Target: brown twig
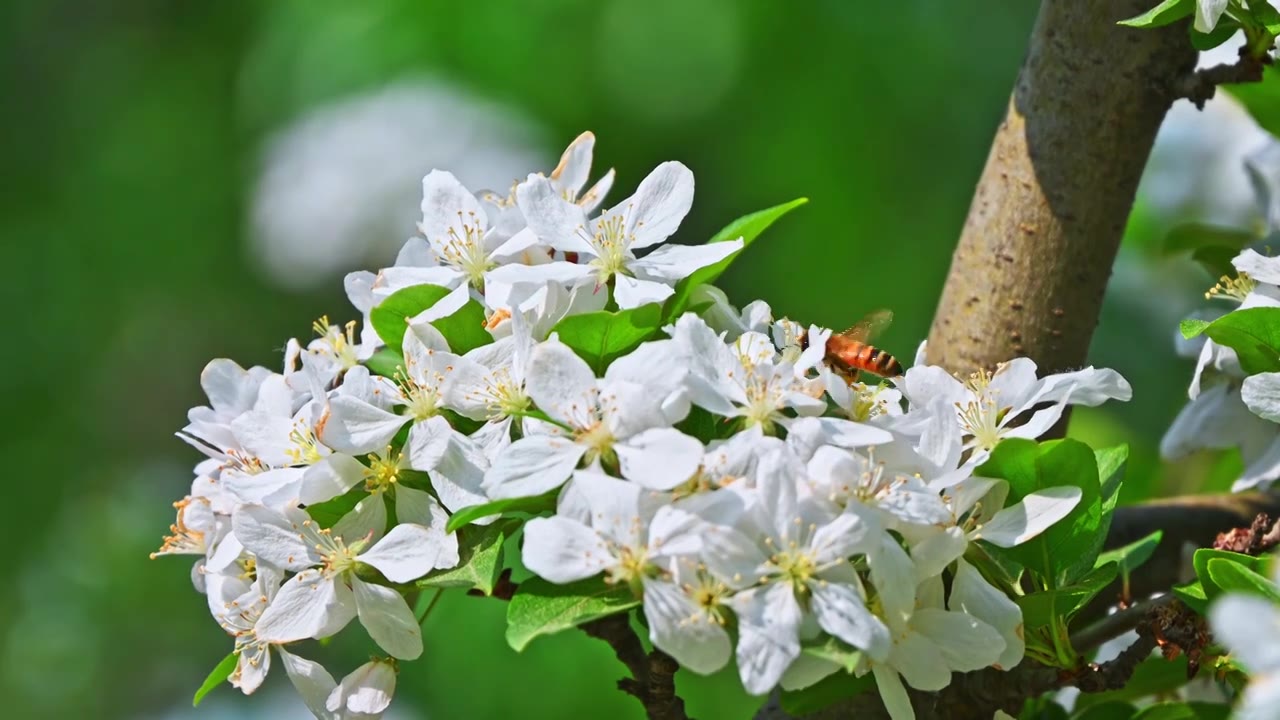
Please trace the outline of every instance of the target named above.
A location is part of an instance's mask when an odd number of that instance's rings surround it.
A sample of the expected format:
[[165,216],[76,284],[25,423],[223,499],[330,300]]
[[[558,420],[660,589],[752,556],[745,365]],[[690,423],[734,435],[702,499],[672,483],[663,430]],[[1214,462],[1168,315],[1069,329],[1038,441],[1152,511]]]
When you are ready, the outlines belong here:
[[1172,595],[1164,594],[1132,605],[1109,615],[1072,636],[1072,646],[1077,652],[1084,653],[1090,652],[1106,642],[1136,628],[1154,609],[1169,604],[1173,599]]
[[1242,47],[1242,55],[1236,63],[1221,64],[1216,66],[1199,70],[1182,77],[1175,85],[1174,90],[1177,96],[1190,100],[1197,108],[1202,109],[1207,101],[1213,98],[1219,85],[1258,82],[1262,81],[1264,64],[1271,58],[1260,59],[1248,54]]
[[618,680],[618,688],[638,699],[645,708],[647,717],[653,720],[688,720],[683,701],[675,692],[674,674],[680,668],[674,659],[657,649],[647,654],[639,638],[631,627],[629,614],[618,614],[592,621],[581,626],[582,630],[592,637],[605,641],[613,648],[618,660],[626,666],[632,677]]

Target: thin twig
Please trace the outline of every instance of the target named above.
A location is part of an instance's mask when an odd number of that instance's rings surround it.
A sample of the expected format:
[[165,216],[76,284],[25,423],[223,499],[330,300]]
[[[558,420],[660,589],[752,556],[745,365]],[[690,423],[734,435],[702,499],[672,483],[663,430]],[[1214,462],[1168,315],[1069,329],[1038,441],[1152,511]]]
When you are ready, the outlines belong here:
[[619,689],[637,698],[643,705],[649,720],[689,720],[684,708],[683,700],[676,694],[674,677],[679,665],[674,659],[657,649],[646,654],[643,645],[631,626],[629,614],[625,613],[602,618],[582,625],[581,629],[589,635],[607,642],[614,650],[616,657],[628,668],[631,677],[618,680]]
[[1108,615],[1097,622],[1085,628],[1071,638],[1072,645],[1079,653],[1088,653],[1106,642],[1134,629],[1147,618],[1152,610],[1168,604],[1174,599],[1171,594],[1163,594],[1137,603]]
[[1259,82],[1263,79],[1264,61],[1247,54],[1243,54],[1236,63],[1222,64],[1196,71],[1184,77],[1176,84],[1174,89],[1177,97],[1189,99],[1197,108],[1202,109],[1207,101],[1213,98],[1219,85]]

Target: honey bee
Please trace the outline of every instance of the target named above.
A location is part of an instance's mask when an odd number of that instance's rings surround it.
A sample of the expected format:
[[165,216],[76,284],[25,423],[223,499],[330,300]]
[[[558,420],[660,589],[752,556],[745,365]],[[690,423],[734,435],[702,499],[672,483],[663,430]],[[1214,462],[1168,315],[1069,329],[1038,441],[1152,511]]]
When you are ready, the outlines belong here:
[[[870,339],[888,326],[892,319],[892,312],[888,310],[877,310],[867,315],[859,322],[843,332],[831,335],[826,344],[826,361],[838,372],[851,380],[855,378],[859,370],[888,378],[900,376],[904,372],[901,363],[892,355],[870,344]],[[802,341],[802,347],[807,347],[808,340],[806,336]]]

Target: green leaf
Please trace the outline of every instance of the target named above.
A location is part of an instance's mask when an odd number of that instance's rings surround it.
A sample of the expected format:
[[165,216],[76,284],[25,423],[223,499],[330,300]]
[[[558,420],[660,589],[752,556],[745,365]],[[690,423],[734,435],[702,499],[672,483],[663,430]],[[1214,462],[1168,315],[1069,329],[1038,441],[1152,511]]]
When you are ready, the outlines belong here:
[[532,577],[521,584],[508,605],[506,638],[509,645],[519,653],[536,637],[557,633],[597,619],[629,610],[640,605],[640,600],[634,596],[625,584],[607,584],[601,576],[564,585],[556,585],[537,577]]
[[336,524],[340,519],[353,510],[358,503],[370,494],[359,486],[346,493],[324,502],[307,506],[305,509],[308,514],[321,528],[329,528]]
[[1119,22],[1120,25],[1138,28],[1153,28],[1165,26],[1192,15],[1195,9],[1195,0],[1163,0],[1160,4],[1148,11],[1137,16]]
[[862,657],[862,652],[845,644],[834,638],[828,638],[825,643],[802,646],[802,653],[837,664],[847,673],[854,673]]
[[238,662],[238,655],[234,652],[229,654],[219,662],[206,678],[193,697],[193,707],[198,706],[207,694],[219,685],[227,680],[234,671]]
[[378,335],[389,348],[398,349],[402,347],[408,320],[434,305],[438,301],[449,294],[449,289],[433,285],[417,285],[401,289],[385,299],[370,312],[370,321]]
[[1076,709],[1083,709],[1098,705],[1122,701],[1137,700],[1155,695],[1167,694],[1189,683],[1187,657],[1183,655],[1172,661],[1166,659],[1161,655],[1156,655],[1141,662],[1123,688],[1108,692],[1082,694],[1077,698]]
[[1200,265],[1214,280],[1223,276],[1231,276],[1236,272],[1232,263],[1233,258],[1239,254],[1239,250],[1221,246],[1198,247],[1192,254],[1192,259]]
[[874,677],[870,672],[859,678],[843,673],[835,673],[808,687],[793,691],[783,690],[780,695],[780,703],[783,710],[788,714],[795,717],[803,717],[817,712],[833,704],[869,691],[875,688]]
[[1202,52],[1214,49],[1231,39],[1241,27],[1239,23],[1224,15],[1211,33],[1203,33],[1196,31],[1193,26],[1190,30],[1191,44],[1195,49]]
[[614,312],[602,311],[567,316],[552,329],[559,334],[560,341],[567,345],[599,375],[617,358],[630,352],[659,333],[662,323],[662,306],[656,303],[651,303],[636,308]]
[[1192,339],[1200,335],[1212,323],[1209,321],[1192,318],[1181,320],[1179,327],[1182,336],[1186,339]]
[[1233,311],[1209,324],[1204,330],[1204,334],[1219,344],[1229,347],[1236,351],[1243,369],[1249,374],[1280,371],[1280,308],[1268,307],[1259,307]]
[[1206,615],[1209,602],[1204,586],[1197,580],[1186,584],[1173,586],[1171,590],[1174,595],[1185,604],[1200,615]]
[[1127,444],[1122,444],[1114,447],[1099,449],[1094,452],[1101,488],[1104,515],[1113,510],[1117,501],[1124,477],[1124,472],[1129,454],[1129,448]]
[[807,197],[798,199],[746,215],[734,220],[716,234],[709,242],[731,241],[742,237],[744,244],[742,250],[714,264],[694,271],[691,275],[677,283],[673,296],[667,300],[663,316],[667,321],[678,317],[686,311],[693,289],[700,285],[714,282],[731,264],[762,233],[778,219],[792,210],[808,202]]
[[1265,130],[1274,135],[1280,135],[1280,71],[1272,65],[1265,65],[1263,69],[1263,78],[1261,82],[1226,85],[1222,88],[1243,104],[1256,122]]
[[1089,706],[1072,716],[1072,720],[1130,720],[1136,711],[1135,705],[1125,702],[1113,700]]
[[1273,602],[1280,603],[1280,588],[1260,574],[1230,559],[1224,558],[1210,558],[1207,563],[1207,571],[1212,581],[1226,592],[1241,592],[1261,596]]
[[446,532],[453,532],[479,519],[491,516],[516,512],[536,514],[555,509],[558,490],[554,490],[538,496],[501,499],[478,505],[463,508],[451,516],[446,526]]
[[403,367],[403,357],[398,349],[393,349],[389,347],[384,347],[377,350],[364,364],[372,374],[387,377],[395,377],[397,371]]
[[1220,247],[1233,248],[1236,253],[1258,239],[1256,235],[1244,230],[1204,224],[1194,223],[1176,226],[1166,236],[1164,247],[1166,253],[1174,253],[1206,247]]
[[1145,708],[1133,716],[1133,720],[1226,720],[1230,712],[1230,705],[1200,702],[1167,702],[1152,705]]
[[503,567],[504,543],[507,531],[512,525],[508,522],[496,522],[487,526],[470,525],[459,531],[459,551],[460,561],[456,567],[431,573],[414,583],[421,587],[451,588],[458,587],[478,590],[486,595],[491,595]]
[[[408,321],[433,306],[452,291],[445,288],[433,285],[417,285],[401,289],[388,297],[371,311],[370,320],[379,336],[388,347],[398,349],[402,347]],[[493,341],[492,337],[485,328],[486,319],[483,306],[473,299],[469,299],[462,307],[448,315],[429,322],[447,339],[451,352],[462,354]]]
[[1280,35],[1280,12],[1270,4],[1270,0],[1247,0],[1248,13],[1253,21],[1264,28],[1273,36]]
[[1081,488],[1081,500],[1071,512],[1040,535],[1016,547],[1006,549],[988,546],[989,552],[1010,558],[1037,576],[1047,590],[1069,585],[1092,570],[1106,532],[1099,529],[1103,521],[1103,501],[1098,477],[1099,469],[1097,457],[1088,446],[1073,440],[1052,441],[1038,445],[1031,440],[1011,439],[999,443],[986,463],[974,473],[979,476],[1005,479],[1010,483],[1009,504],[1019,501],[1031,492],[1057,486],[1075,486]]
[[1100,554],[1096,563],[1099,567],[1109,562],[1116,563],[1120,574],[1124,575],[1130,573],[1149,559],[1159,544],[1162,538],[1162,531],[1158,530],[1143,538],[1120,548],[1107,551]]
[[1023,611],[1024,624],[1028,629],[1051,625],[1055,618],[1060,618],[1064,623],[1068,621],[1103,589],[1115,579],[1117,572],[1117,565],[1113,562],[1098,566],[1076,582],[1069,585],[1051,590],[1034,593],[1018,598],[1016,602]]
[[1243,566],[1248,569],[1256,571],[1264,570],[1263,563],[1258,557],[1228,551],[1209,548],[1202,548],[1195,551],[1193,555],[1193,567],[1208,599],[1214,599],[1224,592],[1224,588],[1219,585],[1209,572],[1208,564],[1211,560],[1220,559]]

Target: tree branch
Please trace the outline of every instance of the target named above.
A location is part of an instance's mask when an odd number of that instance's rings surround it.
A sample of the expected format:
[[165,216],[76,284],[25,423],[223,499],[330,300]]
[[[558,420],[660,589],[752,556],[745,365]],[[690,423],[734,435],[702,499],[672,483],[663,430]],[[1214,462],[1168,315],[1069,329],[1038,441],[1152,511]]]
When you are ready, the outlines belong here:
[[618,680],[618,688],[635,697],[644,705],[647,716],[651,720],[688,720],[682,699],[675,692],[674,676],[679,666],[674,659],[657,649],[646,654],[643,645],[631,626],[629,612],[601,618],[582,625],[581,629],[592,637],[605,641],[613,648],[617,657],[628,669],[631,677]]
[[1253,82],[1260,82],[1263,78],[1264,64],[1270,61],[1270,56],[1263,59],[1255,58],[1247,52],[1247,48],[1241,48],[1241,58],[1235,63],[1222,64],[1209,68],[1202,69],[1180,78],[1173,87],[1177,97],[1189,99],[1197,108],[1202,109],[1207,101],[1213,98],[1219,85]]
[[1034,359],[1043,373],[1083,366],[1100,311],[1102,298],[1143,170],[1163,117],[1178,95],[1174,88],[1192,72],[1197,58],[1182,23],[1155,30],[1135,30],[1115,25],[1117,21],[1149,9],[1150,0],[1043,0],[1026,58],[1004,120],[997,132],[959,241],[928,338],[927,361],[963,375],[1022,355]]

